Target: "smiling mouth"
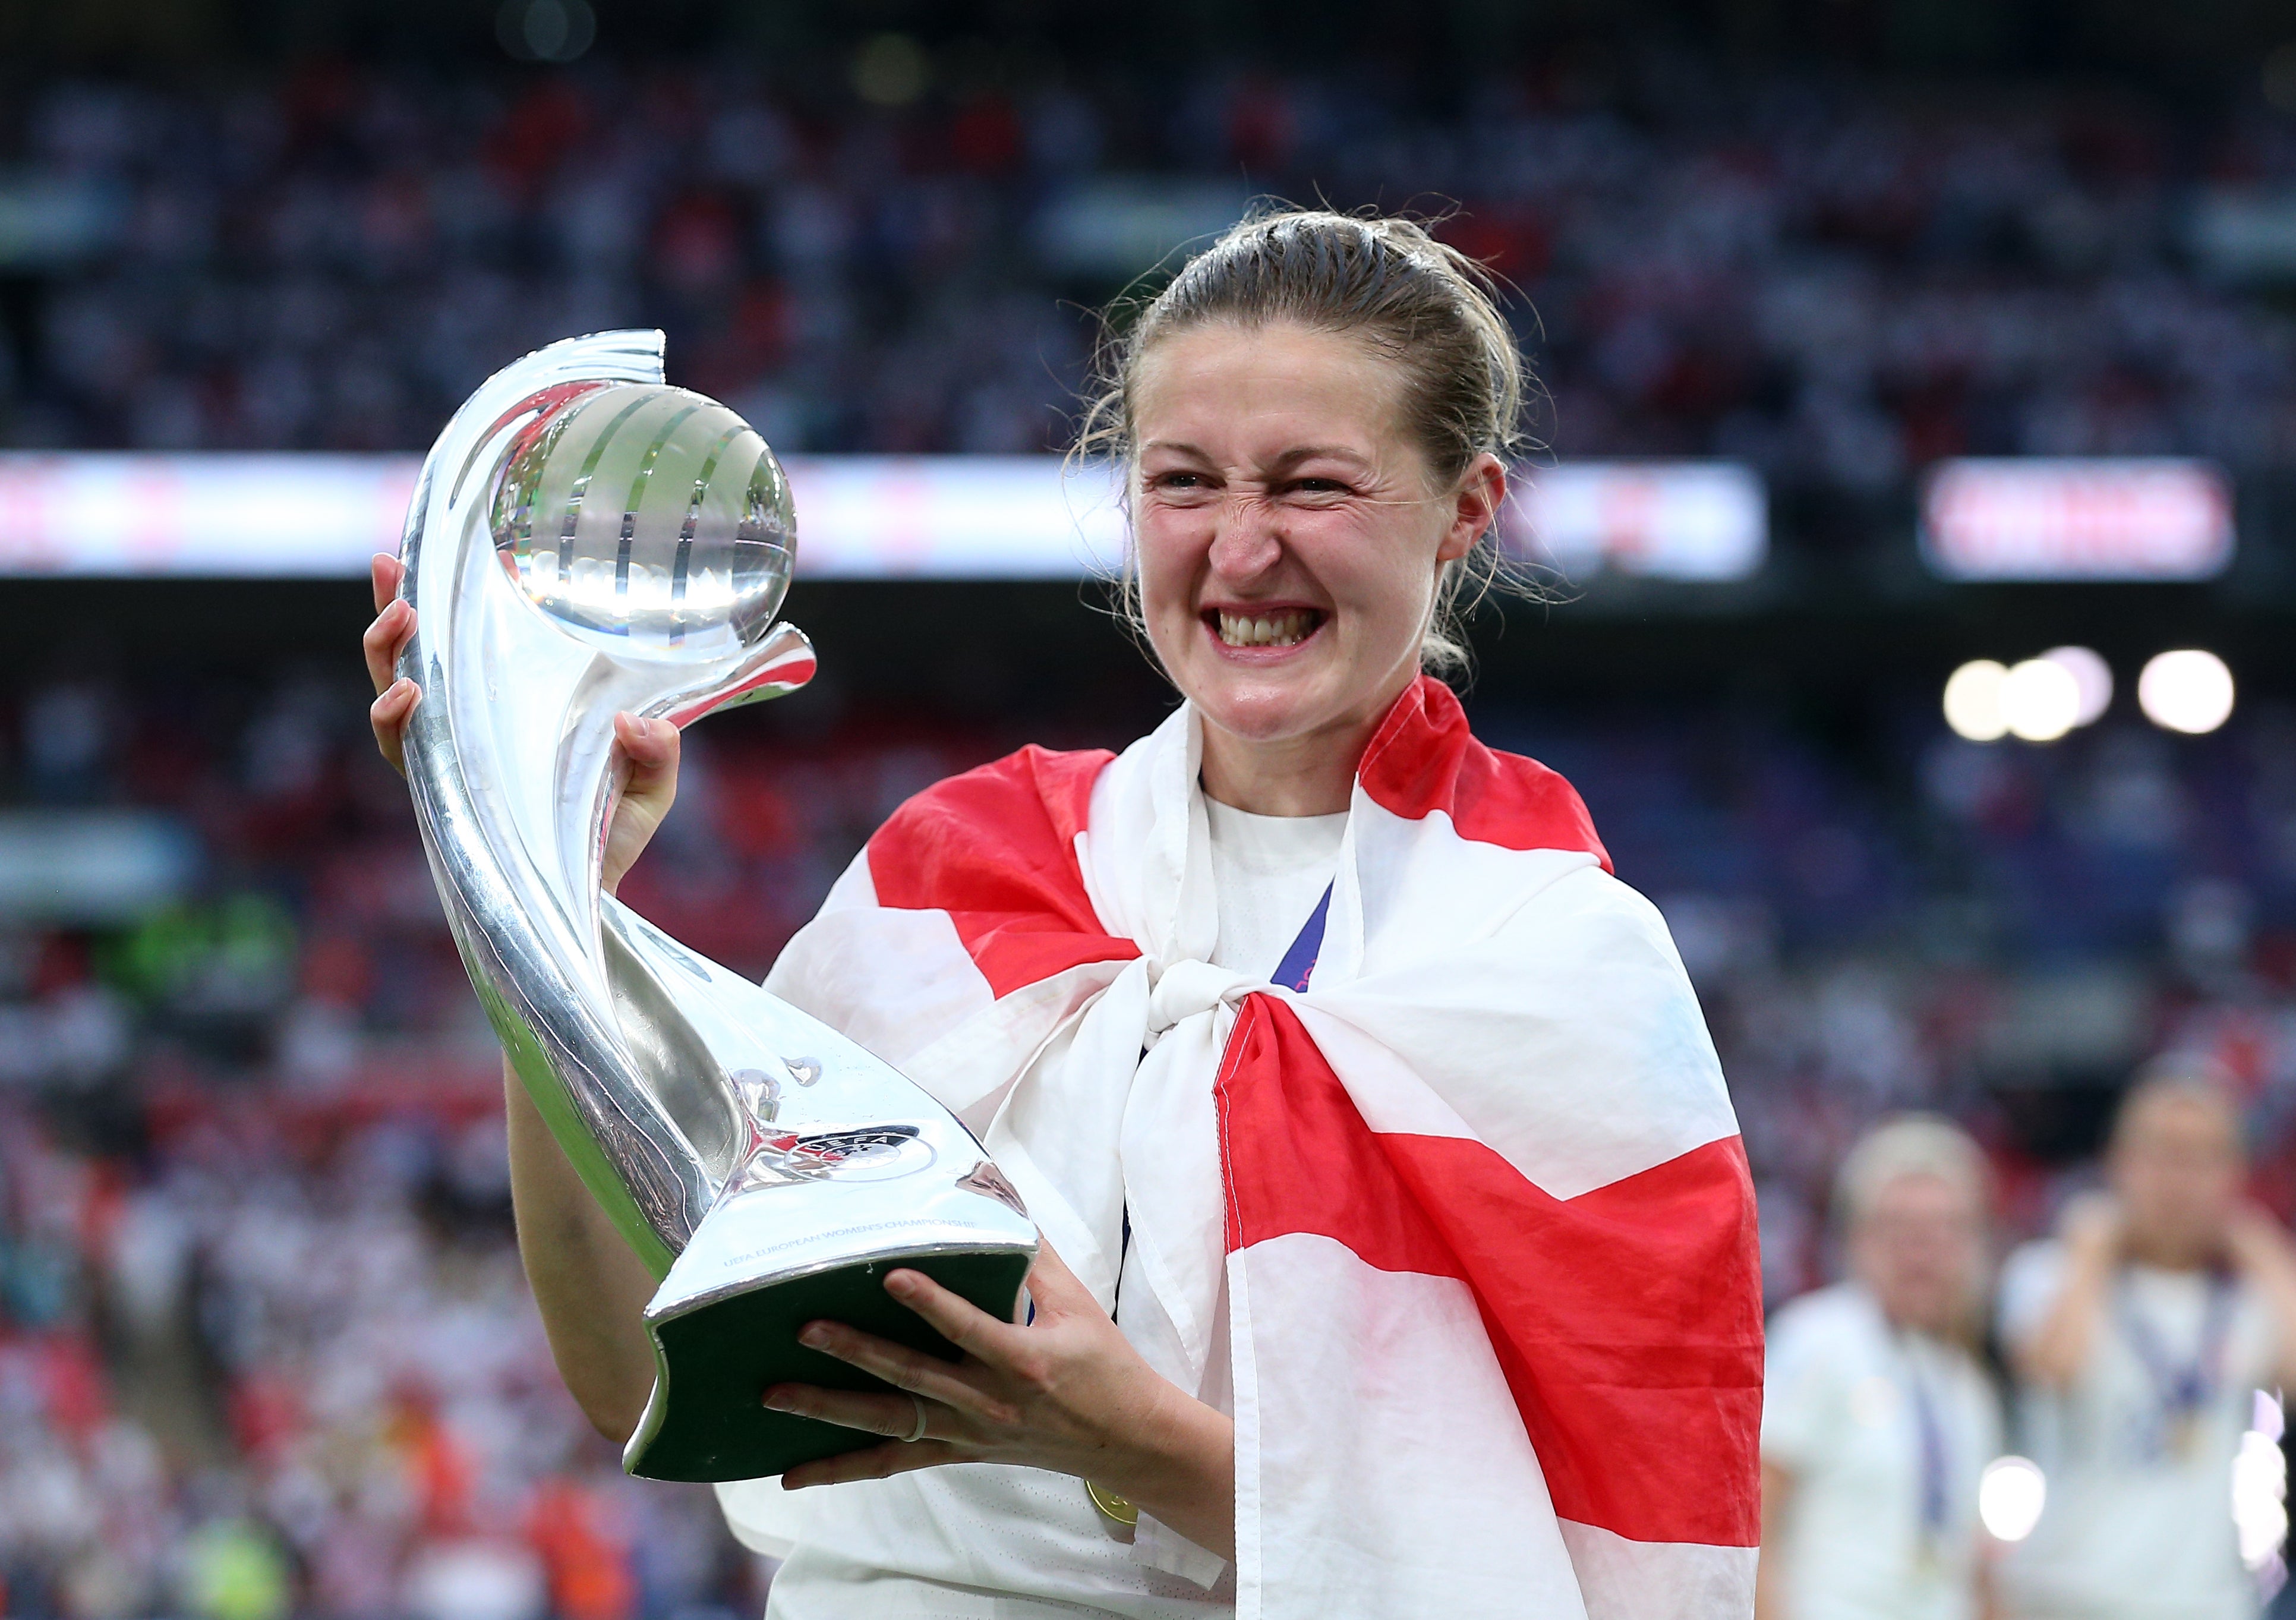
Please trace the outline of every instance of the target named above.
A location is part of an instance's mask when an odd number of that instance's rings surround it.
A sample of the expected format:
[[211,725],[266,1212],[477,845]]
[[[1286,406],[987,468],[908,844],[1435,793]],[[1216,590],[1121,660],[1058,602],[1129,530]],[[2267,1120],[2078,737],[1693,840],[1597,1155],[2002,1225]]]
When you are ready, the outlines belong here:
[[1209,628],[1212,629],[1225,646],[1239,648],[1293,646],[1313,635],[1327,615],[1312,608],[1284,608],[1255,614],[1235,613],[1226,610],[1210,610],[1203,616]]

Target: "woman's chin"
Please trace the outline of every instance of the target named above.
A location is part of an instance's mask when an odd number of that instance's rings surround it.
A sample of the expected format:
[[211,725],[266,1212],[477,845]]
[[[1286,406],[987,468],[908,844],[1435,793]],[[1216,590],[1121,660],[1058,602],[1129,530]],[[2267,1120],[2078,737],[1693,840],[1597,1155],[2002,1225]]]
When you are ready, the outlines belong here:
[[1277,744],[1324,729],[1339,717],[1330,694],[1313,679],[1289,678],[1269,671],[1241,678],[1234,677],[1206,683],[1208,690],[1188,694],[1206,722],[1247,744]]

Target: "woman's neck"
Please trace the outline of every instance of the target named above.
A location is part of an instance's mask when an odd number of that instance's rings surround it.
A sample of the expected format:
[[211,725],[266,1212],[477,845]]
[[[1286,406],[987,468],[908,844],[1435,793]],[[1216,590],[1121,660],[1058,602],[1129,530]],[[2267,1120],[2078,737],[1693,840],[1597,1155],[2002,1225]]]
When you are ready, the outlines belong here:
[[1346,812],[1349,806],[1357,764],[1384,710],[1369,720],[1294,737],[1263,741],[1241,737],[1203,720],[1201,781],[1207,798],[1247,813],[1279,817],[1307,817]]
[[1868,1280],[1862,1285],[1887,1327],[1893,1332],[1913,1334],[1948,1342],[1967,1336],[1967,1312],[1953,1304],[1935,1300],[1916,1301],[1890,1297]]

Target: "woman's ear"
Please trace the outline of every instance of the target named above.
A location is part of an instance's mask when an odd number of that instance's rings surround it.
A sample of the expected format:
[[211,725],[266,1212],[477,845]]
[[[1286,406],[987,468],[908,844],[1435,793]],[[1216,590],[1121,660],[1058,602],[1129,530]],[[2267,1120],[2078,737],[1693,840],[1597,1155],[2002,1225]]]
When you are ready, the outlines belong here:
[[1506,470],[1496,456],[1485,451],[1472,461],[1462,475],[1456,489],[1451,522],[1436,555],[1438,562],[1447,563],[1466,556],[1481,536],[1496,528],[1506,497],[1508,483]]

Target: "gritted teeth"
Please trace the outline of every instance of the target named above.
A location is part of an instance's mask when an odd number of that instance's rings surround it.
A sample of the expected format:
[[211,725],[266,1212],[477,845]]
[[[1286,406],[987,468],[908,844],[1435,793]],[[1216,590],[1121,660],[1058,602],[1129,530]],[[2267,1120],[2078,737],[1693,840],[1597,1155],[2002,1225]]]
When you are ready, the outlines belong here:
[[1216,629],[1224,644],[1230,646],[1289,646],[1301,642],[1319,626],[1324,615],[1319,611],[1309,609],[1283,609],[1255,615],[1216,609]]

